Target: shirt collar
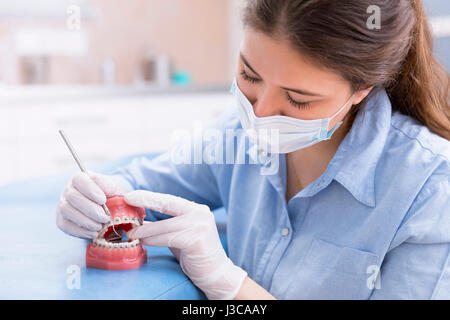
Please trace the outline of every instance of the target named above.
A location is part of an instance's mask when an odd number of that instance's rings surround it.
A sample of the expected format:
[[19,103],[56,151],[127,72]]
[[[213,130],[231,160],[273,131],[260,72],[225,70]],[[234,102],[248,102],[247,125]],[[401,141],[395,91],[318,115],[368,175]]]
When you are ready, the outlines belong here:
[[[334,179],[337,181],[351,193],[355,199],[364,204],[373,207],[376,205],[375,193],[375,173],[377,164],[386,141],[390,125],[392,109],[390,100],[385,90],[382,89],[370,97],[365,105],[358,113],[350,130],[342,142],[319,182],[304,190],[303,196],[312,196],[327,186]],[[257,147],[251,143],[247,153],[257,162]],[[267,166],[267,162],[260,159],[259,163],[263,165]],[[277,189],[283,191],[280,185]],[[285,159],[283,155],[280,159],[282,165],[281,159]],[[279,173],[279,179],[283,175]]]
[[364,107],[359,111],[349,132],[343,140],[336,153],[329,165],[330,174],[334,175],[334,179],[342,185],[359,201],[373,208],[376,204],[375,191],[375,174],[377,165],[386,141],[390,126],[392,109],[390,100],[385,90],[383,89],[373,95],[369,99]]

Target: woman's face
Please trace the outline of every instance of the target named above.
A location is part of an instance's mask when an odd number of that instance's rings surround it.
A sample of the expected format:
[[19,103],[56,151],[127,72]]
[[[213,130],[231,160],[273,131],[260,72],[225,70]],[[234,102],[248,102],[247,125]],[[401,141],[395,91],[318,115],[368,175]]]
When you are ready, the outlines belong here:
[[[331,117],[346,103],[353,93],[349,82],[343,79],[336,73],[322,69],[310,62],[296,50],[292,49],[286,41],[276,40],[267,36],[263,33],[247,27],[245,31],[238,64],[237,81],[239,87],[252,104],[256,117],[264,117],[274,115],[282,115],[299,119],[310,120]],[[343,110],[332,119],[329,130],[344,118],[353,105],[360,103],[367,96],[371,88],[362,91],[358,91]]]

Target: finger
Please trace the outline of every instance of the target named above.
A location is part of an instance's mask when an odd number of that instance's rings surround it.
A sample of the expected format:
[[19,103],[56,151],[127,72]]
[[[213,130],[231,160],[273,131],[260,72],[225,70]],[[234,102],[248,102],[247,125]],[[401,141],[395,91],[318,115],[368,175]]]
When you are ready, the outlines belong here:
[[61,214],[65,219],[69,220],[80,227],[86,229],[90,231],[99,231],[102,227],[102,225],[83,214],[83,213],[72,206],[69,202],[64,199],[62,199],[58,205],[57,212]]
[[137,190],[125,194],[124,198],[127,203],[134,206],[147,208],[156,211],[174,216],[182,215],[186,213],[190,212],[200,207],[201,205],[183,198],[168,194],[159,193],[148,191],[141,190]]
[[97,203],[92,201],[88,198],[83,195],[83,194],[73,187],[69,187],[65,189],[64,193],[64,197],[70,204],[72,206],[94,221],[100,223],[105,223],[110,221],[110,217],[107,216],[101,206]]
[[169,248],[172,253],[179,262],[180,259],[180,252],[181,250],[177,248],[171,247]]
[[172,232],[174,233],[169,233],[157,235],[155,236],[147,237],[140,239],[140,242],[147,246],[164,247],[171,247],[180,249],[182,248],[182,244],[178,239],[177,241],[179,233],[177,232]]
[[[133,237],[134,230],[135,231],[141,226],[135,226],[130,230],[126,233],[126,234],[129,239],[139,239],[135,237]],[[143,221],[143,225],[149,224],[150,223],[154,223],[150,221]]]
[[104,204],[106,201],[106,196],[102,189],[98,186],[94,180],[90,178],[88,174],[84,172],[79,172],[73,176],[72,181],[72,186],[78,190],[82,194],[89,199],[96,203],[100,205]]
[[71,221],[67,219],[65,219],[62,215],[58,214],[56,216],[56,224],[59,229],[67,234],[71,235],[72,236],[84,239],[93,239],[97,237],[98,233],[94,231],[90,231],[86,229],[82,228]]
[[183,230],[169,233],[161,234],[154,236],[142,238],[139,240],[144,244],[150,246],[166,247],[179,249],[182,250],[186,248],[198,245],[198,240],[192,232],[188,228]]
[[88,174],[90,178],[94,181],[107,197],[117,196],[119,195],[123,195],[126,193],[125,192],[120,186],[112,177],[101,174],[96,173],[88,170]]
[[154,222],[146,223],[139,227],[133,229],[128,232],[127,236],[132,239],[138,239],[157,235],[171,232],[180,231],[190,226],[185,216],[179,216],[171,218]]

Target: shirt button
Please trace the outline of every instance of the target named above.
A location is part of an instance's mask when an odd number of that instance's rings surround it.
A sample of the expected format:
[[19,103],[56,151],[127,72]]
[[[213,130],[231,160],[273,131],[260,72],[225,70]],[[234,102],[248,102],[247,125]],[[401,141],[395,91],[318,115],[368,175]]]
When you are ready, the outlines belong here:
[[283,236],[287,236],[289,233],[289,229],[287,228],[283,228],[281,232],[282,237]]

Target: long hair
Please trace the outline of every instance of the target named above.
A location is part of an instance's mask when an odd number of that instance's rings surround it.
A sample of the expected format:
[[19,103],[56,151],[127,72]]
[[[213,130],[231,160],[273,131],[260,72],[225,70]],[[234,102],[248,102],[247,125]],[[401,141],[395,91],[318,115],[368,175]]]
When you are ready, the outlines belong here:
[[[319,65],[336,72],[349,82],[355,91],[359,88],[374,87],[369,95],[349,112],[349,117],[353,120],[358,112],[371,96],[380,90],[385,89],[391,101],[393,110],[412,117],[445,139],[450,140],[450,112],[449,75],[445,68],[438,62],[433,53],[433,36],[421,0],[247,0],[242,15],[244,26],[249,26],[268,35],[288,40],[291,46]],[[370,14],[368,8],[375,5],[380,9],[380,28],[368,28],[368,21]]]

